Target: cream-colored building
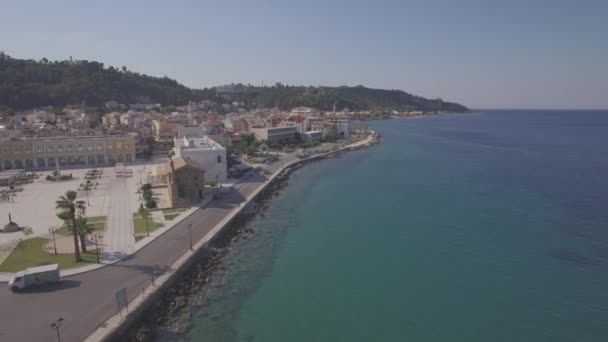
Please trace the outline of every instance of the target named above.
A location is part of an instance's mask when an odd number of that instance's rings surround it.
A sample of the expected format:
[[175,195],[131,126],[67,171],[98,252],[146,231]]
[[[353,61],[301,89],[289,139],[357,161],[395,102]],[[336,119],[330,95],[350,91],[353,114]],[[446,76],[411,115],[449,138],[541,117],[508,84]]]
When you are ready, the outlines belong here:
[[135,161],[135,140],[129,136],[85,136],[81,137],[58,137],[0,141],[0,169],[37,169],[54,168],[58,166],[105,165],[121,162],[129,163]]
[[201,167],[199,163],[188,157],[178,157],[169,161],[166,166],[167,172],[170,206],[177,207],[189,206],[202,200],[204,195],[205,171]]
[[30,141],[19,139],[8,139],[0,141],[0,170],[19,169],[30,169],[34,167],[32,156],[32,146]]

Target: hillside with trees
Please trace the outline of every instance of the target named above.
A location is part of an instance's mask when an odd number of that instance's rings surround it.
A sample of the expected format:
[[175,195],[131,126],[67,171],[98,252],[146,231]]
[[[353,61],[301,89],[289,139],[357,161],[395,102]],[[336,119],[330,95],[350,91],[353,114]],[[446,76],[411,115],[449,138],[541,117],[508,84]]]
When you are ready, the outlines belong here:
[[159,103],[163,105],[180,105],[192,100],[210,99],[215,97],[215,92],[209,89],[193,90],[167,77],[153,77],[129,71],[126,67],[117,68],[112,66],[107,67],[102,63],[91,61],[49,61],[45,58],[39,61],[16,59],[0,52],[0,106],[16,110],[44,106],[62,106],[70,104],[78,104],[84,101],[89,105],[99,106],[109,101],[115,101],[119,103]]
[[212,100],[218,103],[242,102],[246,108],[267,107],[276,107],[286,110],[301,106],[312,107],[320,110],[349,109],[354,111],[363,110],[380,110],[467,112],[467,108],[457,103],[445,102],[440,99],[428,99],[397,90],[370,89],[362,86],[322,87],[290,86],[278,83],[273,86],[259,87],[249,85],[235,84],[215,88],[191,89],[167,77],[154,77],[130,71],[125,67],[106,66],[100,62],[81,60],[48,61],[45,57],[39,61],[12,58],[0,51],[0,110],[11,111],[47,106],[61,107],[67,105],[85,103],[90,106],[100,106],[110,101],[124,104],[137,103],[156,103],[166,106],[184,105],[191,101]]
[[346,108],[350,110],[379,110],[377,109],[432,112],[438,111],[451,112],[466,112],[470,110],[466,107],[456,103],[446,102],[440,99],[428,99],[418,96],[412,95],[401,90],[389,90],[368,88],[360,85],[353,87],[344,86],[338,87],[317,87],[289,86],[278,83],[270,87],[262,87],[246,86],[241,84],[219,87],[219,89],[227,88],[231,90],[227,92],[217,91],[220,97],[226,96],[231,99],[241,101],[250,106],[275,107],[282,109],[289,109],[302,106],[316,108],[322,110],[340,110]]

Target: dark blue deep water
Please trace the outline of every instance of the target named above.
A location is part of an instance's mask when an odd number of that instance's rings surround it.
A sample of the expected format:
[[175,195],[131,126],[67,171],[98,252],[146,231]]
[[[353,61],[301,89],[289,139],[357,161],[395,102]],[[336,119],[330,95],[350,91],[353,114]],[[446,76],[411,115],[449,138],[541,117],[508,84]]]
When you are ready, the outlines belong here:
[[608,111],[482,111],[471,114],[433,116],[421,119],[368,122],[370,126],[383,134],[382,145],[312,164],[291,175],[290,184],[250,226],[257,232],[253,238],[237,242],[224,261],[225,270],[214,274],[211,285],[201,295],[199,307],[188,321],[188,331],[180,336],[166,334],[164,339],[184,338],[201,341],[608,341]]

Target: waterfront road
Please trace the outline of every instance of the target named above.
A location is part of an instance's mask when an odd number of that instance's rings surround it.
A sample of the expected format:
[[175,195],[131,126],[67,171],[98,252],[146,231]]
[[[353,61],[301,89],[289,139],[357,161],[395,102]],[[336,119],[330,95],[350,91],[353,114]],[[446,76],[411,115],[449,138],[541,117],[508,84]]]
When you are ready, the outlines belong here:
[[220,200],[211,201],[203,208],[198,210],[168,231],[128,258],[115,264],[89,272],[63,278],[60,284],[34,291],[14,294],[7,289],[6,283],[0,284],[0,341],[53,341],[57,340],[56,331],[49,326],[60,317],[64,319],[60,328],[61,342],[82,341],[102,323],[118,312],[115,301],[115,291],[125,286],[130,301],[138,295],[153,279],[169,269],[172,264],[190,248],[187,225],[192,224],[192,237],[194,242],[199,240],[236,207],[264,181],[264,176],[260,174],[255,175],[236,184],[233,190]]

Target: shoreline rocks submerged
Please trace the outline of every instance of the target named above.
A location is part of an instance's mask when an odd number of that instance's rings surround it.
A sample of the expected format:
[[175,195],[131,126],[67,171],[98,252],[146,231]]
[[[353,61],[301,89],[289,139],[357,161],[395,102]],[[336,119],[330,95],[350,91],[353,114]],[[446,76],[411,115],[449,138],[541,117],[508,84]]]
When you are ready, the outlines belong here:
[[131,341],[146,342],[153,341],[158,331],[154,328],[160,325],[170,326],[172,331],[183,334],[187,329],[188,319],[200,306],[193,303],[192,299],[209,285],[211,276],[224,268],[222,262],[225,256],[230,250],[232,244],[242,239],[250,239],[256,232],[248,225],[258,215],[263,216],[269,201],[288,185],[288,180],[292,172],[311,162],[327,158],[340,158],[345,152],[363,149],[379,143],[381,135],[374,132],[370,142],[339,151],[331,152],[324,156],[312,157],[286,169],[267,186],[254,201],[250,202],[240,214],[218,236],[211,245],[203,250],[194,263],[173,285],[169,287],[156,303],[155,303],[144,313],[140,319],[119,336],[114,337],[113,341]]

